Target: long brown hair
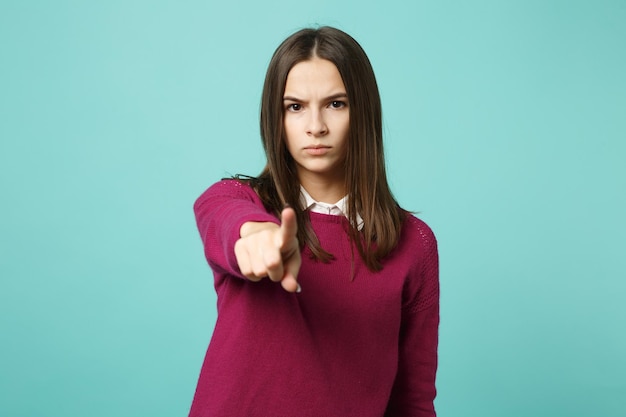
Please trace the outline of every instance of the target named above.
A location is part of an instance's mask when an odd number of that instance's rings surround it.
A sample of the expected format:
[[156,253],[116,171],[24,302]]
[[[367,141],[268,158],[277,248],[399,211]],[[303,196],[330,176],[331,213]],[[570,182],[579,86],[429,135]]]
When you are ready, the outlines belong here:
[[[321,247],[300,202],[300,186],[294,161],[286,147],[283,118],[284,114],[283,97],[288,74],[292,67],[298,63],[316,57],[330,61],[336,65],[345,86],[350,107],[348,149],[345,164],[345,185],[348,197],[347,215],[351,225],[348,229],[349,236],[369,269],[374,271],[382,269],[381,261],[397,244],[406,212],[399,207],[390,190],[387,182],[383,149],[381,104],[377,83],[369,59],[359,44],[347,33],[331,27],[321,27],[317,29],[303,29],[290,36],[277,48],[268,67],[262,95],[260,125],[263,144],[267,159],[266,166],[259,176],[245,178],[257,192],[267,208],[278,215],[286,204],[302,210],[296,210],[298,229],[298,240],[310,248],[315,258],[326,262],[334,257]],[[364,224],[360,232],[355,226],[357,213],[362,217]]]

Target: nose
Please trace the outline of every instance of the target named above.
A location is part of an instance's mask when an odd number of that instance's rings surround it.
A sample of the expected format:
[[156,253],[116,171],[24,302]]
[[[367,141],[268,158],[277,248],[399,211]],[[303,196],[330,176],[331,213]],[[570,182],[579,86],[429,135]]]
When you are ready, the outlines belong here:
[[326,135],[328,131],[328,129],[323,116],[322,111],[318,110],[313,110],[308,114],[310,114],[307,128],[307,134],[311,136],[318,137]]

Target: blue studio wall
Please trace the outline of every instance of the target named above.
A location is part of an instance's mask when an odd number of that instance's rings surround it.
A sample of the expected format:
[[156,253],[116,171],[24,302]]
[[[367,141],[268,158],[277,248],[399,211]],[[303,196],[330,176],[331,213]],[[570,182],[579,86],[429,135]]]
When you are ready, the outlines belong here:
[[186,416],[215,317],[215,296],[192,213],[193,200],[216,179],[235,173],[258,174],[264,163],[257,127],[261,85],[271,54],[280,41],[300,27],[323,24],[336,26],[352,34],[368,52],[377,75],[383,101],[389,178],[399,202],[429,223],[439,238],[442,294],[438,412],[443,417],[590,417],[626,416],[626,219],[626,1],[388,1],[384,2],[178,1],[0,1],[0,416],[14,417]]

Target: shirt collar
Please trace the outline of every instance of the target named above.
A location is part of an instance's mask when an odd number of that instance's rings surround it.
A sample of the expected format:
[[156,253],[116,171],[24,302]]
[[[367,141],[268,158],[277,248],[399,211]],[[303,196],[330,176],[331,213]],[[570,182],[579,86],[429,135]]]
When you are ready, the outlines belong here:
[[[348,197],[347,195],[335,203],[331,204],[317,201],[307,192],[303,186],[301,186],[301,194],[300,198],[305,210],[309,210],[313,212],[331,215],[344,215],[347,219],[347,208],[346,208]],[[356,217],[357,225],[357,230],[362,230],[364,222],[360,215],[357,213]]]

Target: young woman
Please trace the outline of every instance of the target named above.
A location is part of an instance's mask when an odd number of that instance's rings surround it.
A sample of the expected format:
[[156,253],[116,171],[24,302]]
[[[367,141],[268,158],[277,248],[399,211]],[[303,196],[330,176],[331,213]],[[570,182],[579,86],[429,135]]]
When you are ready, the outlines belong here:
[[208,262],[214,272],[218,314],[217,321],[198,382],[189,416],[328,417],[435,416],[434,407],[439,315],[438,257],[435,237],[427,225],[399,207],[388,187],[384,164],[380,99],[374,74],[366,54],[354,39],[336,28],[303,29],[286,39],[277,49],[269,65],[262,94],[261,133],[268,163],[258,177],[238,177],[213,184],[193,206]]

